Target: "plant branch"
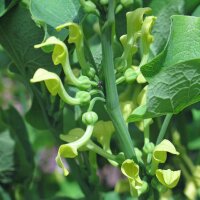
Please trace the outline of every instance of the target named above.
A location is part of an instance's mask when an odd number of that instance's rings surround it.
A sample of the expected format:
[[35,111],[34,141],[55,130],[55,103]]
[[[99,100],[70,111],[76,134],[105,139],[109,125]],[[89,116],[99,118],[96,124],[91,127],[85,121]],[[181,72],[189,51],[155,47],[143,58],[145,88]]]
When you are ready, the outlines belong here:
[[119,140],[121,145],[122,150],[124,153],[126,158],[133,158],[136,162],[136,157],[133,144],[127,127],[122,115],[119,104],[119,102],[117,90],[114,69],[113,55],[112,44],[112,28],[114,24],[114,2],[115,1],[111,0],[109,2],[108,19],[102,29],[102,41],[103,63],[103,71],[105,80],[106,98],[106,106],[108,113],[110,116],[116,131]]

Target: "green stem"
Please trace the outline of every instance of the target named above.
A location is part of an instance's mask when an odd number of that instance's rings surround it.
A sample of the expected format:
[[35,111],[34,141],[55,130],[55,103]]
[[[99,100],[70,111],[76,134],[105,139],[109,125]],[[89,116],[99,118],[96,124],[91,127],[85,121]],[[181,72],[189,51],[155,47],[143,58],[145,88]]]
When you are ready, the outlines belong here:
[[88,110],[88,111],[92,111],[94,106],[96,102],[96,101],[100,101],[105,102],[105,99],[101,97],[97,97],[93,98],[90,102],[90,104]]
[[117,89],[115,82],[114,64],[113,61],[112,39],[112,27],[114,23],[114,1],[110,0],[109,3],[108,20],[105,24],[102,31],[102,41],[103,63],[103,71],[105,79],[106,99],[106,107],[114,126],[123,151],[125,155],[126,158],[133,158],[136,162],[136,157],[133,144],[127,127],[122,115],[119,104]]
[[118,163],[119,161],[119,157],[116,155],[111,154],[107,152],[91,141],[89,141],[87,145],[87,148],[91,150],[105,158],[109,160],[112,160]]
[[74,98],[70,96],[69,96],[64,87],[62,83],[61,82],[60,87],[58,93],[61,99],[66,103],[72,105],[77,105],[81,104],[80,100],[76,98]]
[[94,95],[99,94],[103,97],[104,97],[104,93],[100,90],[96,89],[92,89],[94,90],[89,91],[90,95]]
[[71,143],[69,143],[69,145],[74,146],[78,147],[77,148],[77,149],[85,145],[88,141],[92,135],[94,127],[93,125],[88,125],[85,132],[83,136],[77,140]]
[[186,153],[182,153],[184,154],[181,154],[181,157],[184,161],[191,173],[193,174],[195,170],[195,167],[192,161],[188,156]]
[[125,81],[125,77],[123,76],[122,76],[116,80],[116,83],[117,85]]
[[160,131],[157,139],[156,144],[159,144],[162,140],[164,137],[168,126],[171,119],[173,115],[174,114],[167,114],[165,118]]
[[144,144],[150,143],[149,142],[149,125],[146,125],[146,121],[148,120],[143,120],[144,132]]

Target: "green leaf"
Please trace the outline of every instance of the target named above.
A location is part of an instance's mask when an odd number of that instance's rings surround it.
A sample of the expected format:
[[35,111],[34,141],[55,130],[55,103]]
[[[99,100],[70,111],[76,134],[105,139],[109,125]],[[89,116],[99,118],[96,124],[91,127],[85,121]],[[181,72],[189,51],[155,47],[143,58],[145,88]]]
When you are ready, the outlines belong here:
[[[33,169],[34,165],[33,156],[33,152],[30,144],[26,127],[22,118],[19,114],[15,109],[11,107],[8,110],[4,111],[1,110],[3,123],[7,125],[7,127],[9,130],[9,136],[8,133],[4,133],[4,137],[0,137],[4,140],[1,142],[5,143],[0,145],[1,150],[0,151],[2,152],[7,151],[5,153],[9,153],[9,155],[7,154],[7,158],[2,159],[0,160],[4,161],[9,158],[9,166],[15,167],[12,169],[14,170],[6,169],[10,171],[12,179],[12,182],[23,183],[29,183],[32,177]],[[6,145],[7,143],[7,146],[3,146]],[[2,168],[5,169],[7,168]]]
[[200,17],[200,4],[194,11],[192,14],[192,16]]
[[150,5],[151,9],[152,7],[153,15],[154,15],[158,18],[157,19],[154,26],[153,25],[152,33],[154,38],[155,38],[154,42],[151,47],[152,54],[155,55],[156,55],[161,52],[165,45],[167,41],[170,31],[170,24],[171,22],[170,17],[173,15],[183,14],[184,9],[184,0],[167,0],[163,1],[159,0],[153,0]]
[[71,22],[73,21],[78,22],[82,19],[83,15],[83,11],[81,9],[80,5],[79,0],[61,0],[55,1],[37,0],[31,0],[30,9],[33,19],[38,23],[42,25],[47,24],[55,28],[56,27],[61,24],[63,24],[67,22]]
[[[54,66],[51,60],[51,56],[38,49],[34,49],[34,45],[40,43],[43,39],[44,34],[42,30],[37,27],[31,18],[29,11],[21,5],[17,5],[9,12],[4,16],[0,20],[0,42],[4,49],[8,54],[14,64],[11,66],[12,72],[17,73],[17,75],[22,81],[30,91],[33,91],[35,98],[35,105],[37,105],[37,110],[40,115],[39,119],[36,117],[38,120],[42,118],[39,128],[43,121],[44,123],[42,128],[48,127],[52,129],[52,124],[49,120],[53,118],[47,114],[50,106],[48,100],[48,93],[40,95],[40,89],[35,87],[34,85],[30,85],[30,79],[38,68],[42,66],[43,68],[59,73],[60,69],[52,66]],[[35,118],[31,117],[28,122],[33,125],[37,124]],[[13,35],[17,35],[14,38]]]
[[[52,71],[60,71],[53,68],[53,64],[51,60],[51,56],[50,56],[39,50],[34,49],[34,45],[41,42],[43,38],[43,31],[37,27],[35,25],[31,18],[30,14],[29,14],[28,10],[21,5],[12,8],[12,12],[10,12],[4,16],[0,20],[0,42],[5,50],[11,58],[18,70],[25,80],[25,81],[29,82],[29,80],[32,76],[36,69],[42,66],[43,68],[48,69]],[[17,33],[17,38],[12,36]]]
[[83,136],[84,132],[84,130],[80,128],[75,128],[71,130],[70,130],[68,134],[62,134],[60,135],[60,139],[66,142],[73,142],[77,140]]
[[6,192],[3,187],[0,186],[0,198],[3,200],[11,200],[11,198],[9,194],[9,193]]
[[106,200],[120,200],[120,197],[118,193],[114,192],[108,192],[103,194],[103,199]]
[[4,15],[8,10],[9,12],[9,8],[10,9],[18,2],[20,1],[18,0],[9,0],[11,1],[4,0],[0,0],[0,17]]
[[112,135],[113,134],[115,130],[113,125],[111,121],[100,121],[96,123],[94,128],[93,135],[93,136],[97,138],[98,144],[99,142],[102,146],[104,150],[110,150],[110,142]]
[[200,66],[199,68],[200,60],[200,38],[199,36],[200,18],[195,17],[183,16],[172,16],[172,23],[171,32],[168,43],[165,49],[156,57],[149,63],[141,67],[141,71],[149,83],[147,94],[147,112],[140,118],[144,118],[153,117],[164,115],[168,113],[178,113],[188,106],[199,101],[200,99]]
[[4,50],[0,47],[0,70],[5,69],[7,68],[11,61],[10,59]]
[[12,182],[12,176],[15,169],[14,168],[14,153],[15,143],[13,139],[12,139],[8,130],[7,131],[0,133],[0,153],[1,151],[0,158],[0,182],[3,183],[8,183]]
[[189,0],[184,0],[185,4],[185,13],[189,14],[188,13],[190,14],[200,3],[199,0],[191,0],[193,1]]

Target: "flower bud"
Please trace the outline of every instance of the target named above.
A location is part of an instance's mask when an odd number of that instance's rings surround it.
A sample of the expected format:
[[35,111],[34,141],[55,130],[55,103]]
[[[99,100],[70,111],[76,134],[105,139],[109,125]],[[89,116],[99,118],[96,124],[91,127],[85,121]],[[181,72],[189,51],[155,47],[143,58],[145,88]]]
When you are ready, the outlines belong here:
[[147,143],[146,143],[143,148],[143,150],[146,154],[151,153],[152,153],[155,147],[155,145],[151,142]]
[[91,111],[84,113],[82,117],[82,120],[84,124],[89,125],[93,125],[97,122],[98,118],[98,116],[95,112]]
[[100,0],[100,4],[105,5],[109,4],[108,3],[108,0]]
[[79,85],[79,88],[85,89],[89,89],[91,87],[91,83],[88,77],[86,76],[81,76],[77,79],[82,83]]
[[128,68],[125,72],[124,75],[126,82],[130,83],[128,82],[134,82],[132,81],[136,80],[137,76],[138,76],[137,72],[133,69],[132,68]]
[[133,4],[133,0],[122,0],[120,1],[123,6],[126,7],[131,6],[129,5]]
[[95,69],[91,67],[90,68],[88,74],[89,77],[94,78],[94,77],[96,73]]
[[76,98],[79,99],[81,104],[85,104],[89,102],[91,100],[91,96],[89,92],[83,91],[78,91],[76,95]]
[[88,1],[82,0],[79,2],[82,4],[83,8],[86,13],[94,13],[99,14],[98,9],[97,11],[96,6],[92,1]]

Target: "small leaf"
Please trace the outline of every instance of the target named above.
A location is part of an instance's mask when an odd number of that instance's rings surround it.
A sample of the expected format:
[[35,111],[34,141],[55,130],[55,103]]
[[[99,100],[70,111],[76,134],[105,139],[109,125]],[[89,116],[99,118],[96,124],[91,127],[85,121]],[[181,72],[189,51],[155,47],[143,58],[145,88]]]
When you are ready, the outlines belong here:
[[160,182],[165,186],[171,189],[172,188],[173,188],[177,185],[180,178],[181,172],[180,170],[176,171],[173,171],[169,169],[167,170],[163,170],[160,169],[156,170],[156,176],[159,181]]
[[105,150],[111,149],[110,148],[110,142],[112,135],[113,134],[115,130],[113,125],[111,121],[98,121],[95,125],[93,133],[93,136],[97,138],[97,140],[102,146]]
[[60,139],[66,142],[73,142],[77,140],[83,136],[84,132],[84,130],[80,128],[75,128],[71,130],[70,130],[68,134],[62,134],[60,135]]
[[167,153],[176,154],[174,155],[179,155],[179,152],[177,152],[173,144],[168,140],[164,139],[161,143],[156,146],[153,152],[153,159],[156,161],[160,163],[164,163],[166,161],[167,157]]

